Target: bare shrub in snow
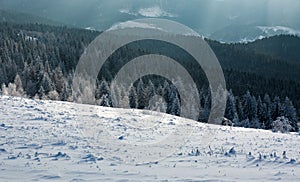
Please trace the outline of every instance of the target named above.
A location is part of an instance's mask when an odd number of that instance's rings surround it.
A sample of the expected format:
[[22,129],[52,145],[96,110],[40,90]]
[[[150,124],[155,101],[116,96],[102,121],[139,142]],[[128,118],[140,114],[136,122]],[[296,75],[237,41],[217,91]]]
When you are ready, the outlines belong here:
[[54,91],[50,91],[48,95],[48,98],[51,100],[59,100],[59,95],[57,91],[55,89]]
[[286,133],[292,130],[291,122],[285,117],[283,115],[282,117],[278,117],[274,122],[273,120],[272,127],[272,131],[275,132],[279,132],[279,131],[283,133]]

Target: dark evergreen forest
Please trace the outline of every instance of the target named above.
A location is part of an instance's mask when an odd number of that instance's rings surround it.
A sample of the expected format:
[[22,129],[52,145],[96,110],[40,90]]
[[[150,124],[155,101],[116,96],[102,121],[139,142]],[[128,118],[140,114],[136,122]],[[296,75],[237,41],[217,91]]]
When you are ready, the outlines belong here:
[[[298,131],[298,124],[297,111],[300,115],[300,51],[300,37],[288,35],[279,35],[248,43],[225,44],[210,40],[206,40],[214,51],[220,62],[224,72],[228,91],[225,117],[231,120],[235,126],[269,129],[274,129],[279,117],[285,117],[285,121],[289,131]],[[77,101],[72,92],[72,82],[73,74],[80,57],[84,50],[101,32],[64,27],[35,24],[24,24],[0,23],[0,81],[2,94],[22,96],[31,98],[48,99],[67,101]],[[197,71],[188,56],[177,50],[174,55],[174,49],[161,42],[143,42],[144,49],[140,49],[140,43],[127,45],[111,56],[103,71],[99,74],[95,94],[95,104],[106,106],[112,106],[109,90],[110,80],[114,77],[116,65],[122,65],[132,58],[149,53],[173,55],[175,59],[180,60],[186,64],[186,68],[191,71]],[[167,104],[161,111],[180,116],[180,96],[172,84],[160,78],[144,78],[135,82],[133,87],[126,89],[129,104],[131,108],[148,109],[151,98],[156,94],[161,95]],[[201,73],[198,78],[204,81],[200,91],[200,108],[194,111],[201,113],[197,121],[206,122],[211,104],[210,99],[211,94],[206,83],[205,75]]]

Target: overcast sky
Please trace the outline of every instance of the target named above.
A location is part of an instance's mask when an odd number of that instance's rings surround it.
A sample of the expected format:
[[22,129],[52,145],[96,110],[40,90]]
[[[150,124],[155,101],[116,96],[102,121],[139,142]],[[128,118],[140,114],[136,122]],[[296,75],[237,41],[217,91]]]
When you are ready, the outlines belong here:
[[68,23],[73,24],[77,24],[81,26],[93,26],[106,28],[119,21],[144,17],[151,17],[170,18],[193,27],[216,30],[225,26],[236,23],[266,25],[278,25],[287,26],[300,29],[300,0],[0,0],[0,8],[9,9],[35,14]]

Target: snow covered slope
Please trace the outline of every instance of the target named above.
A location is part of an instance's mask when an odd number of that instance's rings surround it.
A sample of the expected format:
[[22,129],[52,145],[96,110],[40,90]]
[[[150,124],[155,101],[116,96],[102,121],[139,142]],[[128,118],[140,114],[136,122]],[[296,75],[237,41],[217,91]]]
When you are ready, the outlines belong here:
[[115,181],[119,180],[140,181],[166,180],[175,181],[205,180],[210,181],[273,181],[277,180],[288,181],[300,181],[300,135],[295,133],[287,134],[273,133],[268,131],[201,124],[191,120],[149,111],[118,109],[100,107],[63,102],[31,100],[4,96],[0,96],[0,181],[94,181]]
[[293,35],[298,36],[300,35],[300,31],[286,26],[268,26],[248,25],[233,24],[228,26],[227,26],[216,31],[209,36],[210,39],[228,43],[231,42],[238,42],[242,43],[253,42],[256,40],[259,40],[267,37],[271,37],[277,35]]

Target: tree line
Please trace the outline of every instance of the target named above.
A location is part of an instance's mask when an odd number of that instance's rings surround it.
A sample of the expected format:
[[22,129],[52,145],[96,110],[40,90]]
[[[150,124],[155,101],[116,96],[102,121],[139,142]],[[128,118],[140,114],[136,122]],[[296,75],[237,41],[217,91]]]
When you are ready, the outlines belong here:
[[[0,30],[0,75],[1,93],[43,99],[50,99],[66,101],[78,101],[72,89],[73,73],[81,55],[90,42],[102,32],[100,32],[35,24],[23,24],[1,23]],[[282,56],[277,59],[272,55],[263,55],[257,52],[250,56],[246,45],[234,44],[223,44],[208,41],[218,57],[224,71],[227,87],[233,89],[228,94],[225,117],[233,121],[234,125],[248,127],[268,129],[272,129],[274,122],[280,117],[285,117],[291,127],[290,131],[297,131],[297,116],[295,106],[300,107],[299,95],[300,91],[300,85],[289,75],[283,78],[280,74],[284,65],[288,67],[292,64],[290,59],[285,62]],[[147,80],[140,80],[130,88],[121,88],[119,95],[128,99],[127,103],[133,108],[144,109],[149,109],[149,105],[154,108],[151,97],[159,95],[166,103],[162,106],[156,106],[161,111],[180,116],[180,96],[173,85],[168,82],[158,85]],[[160,47],[149,42],[144,50],[138,45],[126,46],[111,58],[113,61],[104,66],[108,69],[98,76],[95,94],[94,104],[105,106],[112,106],[112,99],[109,92],[110,82],[103,81],[107,78],[112,78],[115,73],[109,72],[117,63],[121,64],[125,57],[135,57],[146,53],[150,50],[158,49]],[[198,121],[206,122],[211,105],[210,93],[206,86],[199,92],[201,108],[194,108],[195,112],[199,112]],[[252,68],[246,69],[249,62],[254,65],[258,65],[260,60],[270,63],[272,69],[267,69],[265,74]],[[190,62],[189,57],[178,52],[173,56],[185,61],[187,70],[198,72]],[[163,45],[164,51],[173,55],[172,50]],[[206,80],[201,73],[198,79]],[[287,40],[299,39],[291,37]],[[273,76],[268,76],[271,71]],[[252,48],[257,45],[251,44]],[[286,69],[282,72],[287,73]],[[274,59],[278,61],[269,61]],[[245,59],[250,61],[242,61]]]
[[[221,90],[220,94],[217,97],[223,94],[223,91],[226,95],[226,105],[224,117],[232,121],[232,125],[239,127],[262,129],[286,132],[290,131],[295,132],[299,131],[297,113],[296,115],[296,110],[292,102],[288,97],[282,98],[276,96],[272,98],[267,94],[256,97],[248,91],[241,96],[235,96],[232,91],[233,90],[225,91]],[[145,80],[141,79],[129,88],[118,88],[118,95],[121,97],[126,97],[124,106],[130,108],[144,109],[153,110],[179,116],[181,115],[181,103],[180,96],[174,85],[166,81],[162,84],[157,86],[153,84],[151,80]],[[212,104],[211,91],[208,87],[201,87],[199,94],[200,99],[199,108],[194,111],[198,116],[197,121],[206,123],[210,114]],[[109,85],[104,79],[96,89],[96,103],[102,106],[113,107],[112,96]],[[153,98],[158,96],[160,98],[153,101]],[[193,94],[191,98],[195,97]]]

